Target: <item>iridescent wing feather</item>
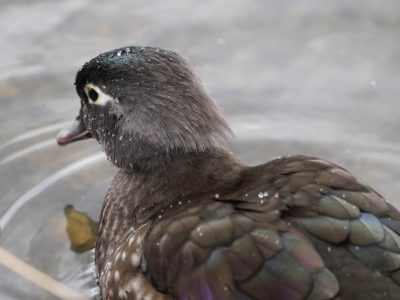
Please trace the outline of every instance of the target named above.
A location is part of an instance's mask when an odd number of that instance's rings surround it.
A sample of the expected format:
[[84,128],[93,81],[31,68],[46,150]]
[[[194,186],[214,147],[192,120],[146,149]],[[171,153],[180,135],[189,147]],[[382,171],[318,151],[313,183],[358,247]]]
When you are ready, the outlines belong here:
[[300,156],[294,156],[279,159],[244,171],[242,180],[233,191],[222,191],[217,195],[202,195],[201,201],[192,201],[201,204],[191,205],[185,200],[170,212],[166,211],[148,232],[143,242],[142,270],[159,291],[180,299],[309,299],[400,299],[400,213],[375,191],[338,166],[315,158]]

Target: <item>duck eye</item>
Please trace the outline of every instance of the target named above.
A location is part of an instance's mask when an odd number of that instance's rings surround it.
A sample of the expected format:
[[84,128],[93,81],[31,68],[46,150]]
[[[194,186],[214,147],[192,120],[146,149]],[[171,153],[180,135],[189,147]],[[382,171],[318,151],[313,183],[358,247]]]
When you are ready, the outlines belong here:
[[88,96],[91,100],[95,102],[96,101],[98,100],[99,95],[97,91],[95,89],[91,88],[90,88],[88,92]]

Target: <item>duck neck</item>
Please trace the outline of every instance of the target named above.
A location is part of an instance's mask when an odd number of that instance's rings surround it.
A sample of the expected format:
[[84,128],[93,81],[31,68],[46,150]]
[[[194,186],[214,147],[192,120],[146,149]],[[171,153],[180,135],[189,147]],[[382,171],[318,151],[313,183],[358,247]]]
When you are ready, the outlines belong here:
[[[170,158],[164,165],[161,165],[157,168],[148,172],[133,174],[134,179],[137,183],[136,190],[139,194],[134,204],[136,206],[134,210],[138,212],[139,218],[147,219],[159,213],[159,211],[175,205],[181,200],[194,201],[200,195],[215,193],[221,193],[225,189],[238,181],[241,168],[241,163],[228,151],[218,148],[214,148],[198,153],[189,153]],[[148,213],[141,214],[140,210]]]
[[110,214],[118,213],[120,217],[114,218],[130,224],[118,224],[119,229],[128,226],[138,226],[146,222],[168,208],[174,206],[183,201],[190,201],[195,202],[200,195],[222,193],[240,180],[240,176],[243,165],[231,152],[220,148],[212,148],[201,152],[181,154],[170,158],[152,169],[142,170],[120,170],[114,178],[104,204],[101,218],[112,218]]

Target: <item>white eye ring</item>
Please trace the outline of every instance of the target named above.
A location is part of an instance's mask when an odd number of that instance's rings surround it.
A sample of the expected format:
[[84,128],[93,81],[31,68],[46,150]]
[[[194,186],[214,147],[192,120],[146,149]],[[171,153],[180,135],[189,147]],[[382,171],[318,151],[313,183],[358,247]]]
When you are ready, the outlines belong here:
[[93,105],[105,106],[107,103],[112,101],[114,99],[109,95],[108,95],[102,91],[101,90],[100,88],[93,84],[90,83],[85,86],[84,90],[88,99],[88,102]]

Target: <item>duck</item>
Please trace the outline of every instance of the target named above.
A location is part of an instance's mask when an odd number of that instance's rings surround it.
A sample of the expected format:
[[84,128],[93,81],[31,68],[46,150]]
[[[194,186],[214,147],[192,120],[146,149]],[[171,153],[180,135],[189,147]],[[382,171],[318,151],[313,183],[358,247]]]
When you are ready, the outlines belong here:
[[320,158],[301,155],[281,157],[257,166],[246,165],[228,149],[232,133],[220,110],[185,59],[175,52],[159,48],[130,46],[102,53],[88,62],[77,72],[75,83],[81,109],[72,124],[58,132],[57,141],[60,146],[93,137],[101,145],[108,159],[118,170],[109,187],[101,211],[95,249],[95,260],[102,299],[260,299],[283,300],[312,299],[400,299],[400,212],[380,194],[340,166]]

